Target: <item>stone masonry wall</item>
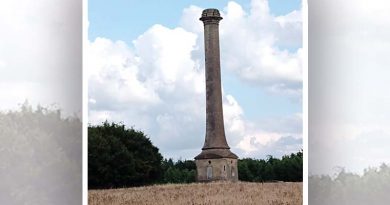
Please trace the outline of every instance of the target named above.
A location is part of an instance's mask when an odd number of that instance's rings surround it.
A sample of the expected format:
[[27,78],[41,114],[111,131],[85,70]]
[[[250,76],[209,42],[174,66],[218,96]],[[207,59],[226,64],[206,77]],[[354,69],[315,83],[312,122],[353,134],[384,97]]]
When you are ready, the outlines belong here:
[[229,181],[238,181],[237,163],[237,159],[225,158],[221,158],[217,159],[205,159],[195,160],[196,165],[197,169],[197,181],[203,182],[208,181],[224,180]]

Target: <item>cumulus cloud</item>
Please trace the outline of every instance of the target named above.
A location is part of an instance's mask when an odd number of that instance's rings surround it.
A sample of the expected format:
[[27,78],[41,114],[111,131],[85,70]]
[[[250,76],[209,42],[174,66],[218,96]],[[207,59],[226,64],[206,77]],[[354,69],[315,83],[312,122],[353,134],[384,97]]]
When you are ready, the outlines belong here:
[[[273,17],[270,13],[268,5],[268,1],[260,0],[262,1],[252,1],[252,5],[250,13],[246,13],[240,5],[234,2],[229,2],[228,6],[224,9],[224,19],[221,23],[221,31],[222,61],[225,67],[234,71],[245,81],[249,81],[264,86],[277,93],[286,90],[296,90],[296,94],[301,93],[302,73],[302,52],[300,48],[302,31],[301,11],[294,11],[284,16]],[[299,50],[290,49],[289,48],[295,47]]]
[[[89,42],[88,47],[87,67],[90,74],[89,81],[89,94],[90,122],[98,123],[106,119],[116,121],[125,121],[127,125],[136,125],[136,128],[144,130],[163,151],[197,147],[201,144],[203,132],[201,124],[205,117],[204,81],[202,69],[197,67],[191,59],[191,52],[198,36],[181,28],[170,29],[160,25],[154,25],[133,42],[134,48],[129,47],[125,42],[113,42],[108,39],[98,38],[93,42]],[[195,141],[199,143],[190,143]]]
[[[241,5],[233,1],[229,2],[227,6],[220,12],[224,19],[220,23],[221,62],[222,67],[234,72],[245,82],[258,85],[267,89],[271,92],[291,96],[295,98],[300,98],[302,91],[302,23],[301,10],[295,10],[283,16],[273,16],[270,12],[267,0],[255,0],[251,2],[251,8],[249,13],[244,10]],[[193,5],[183,11],[183,15],[180,26],[189,31],[196,33],[199,37],[197,44],[193,53],[195,60],[203,55],[203,31],[202,24],[197,23],[202,9]]]
[[[245,118],[243,110],[234,97],[230,95],[225,95],[223,103],[224,117],[226,133],[229,143],[233,144],[235,149],[240,153],[242,157],[247,156],[261,156],[263,157],[270,153],[280,156],[287,153],[296,151],[302,148],[302,118],[301,114],[296,114],[294,115],[276,118],[269,118],[254,122],[250,121]],[[293,148],[281,150],[272,150],[267,148],[275,146],[285,140],[284,138],[292,138],[297,140],[295,144],[290,144]]]
[[[154,25],[132,42],[114,41],[101,37],[88,42],[87,48],[87,67],[89,75],[89,121],[94,124],[99,123],[107,119],[111,121],[122,122],[129,126],[133,126],[146,132],[160,149],[165,157],[174,157],[193,158],[199,151],[204,142],[205,126],[205,91],[204,68],[203,24],[198,20],[203,9],[196,6],[191,6],[183,10],[180,26],[172,29],[158,24]],[[226,23],[221,25],[221,44],[222,68],[227,67],[230,62],[226,62],[229,56],[238,55],[233,59],[239,62],[229,68],[233,73],[239,73],[243,80],[245,76],[251,76],[258,85],[268,87],[276,86],[280,88],[277,92],[291,89],[299,93],[301,81],[300,71],[295,69],[294,61],[301,62],[297,53],[295,60],[290,51],[280,49],[274,43],[278,42],[276,38],[271,41],[257,36],[259,31],[250,28],[250,24],[260,20],[273,25],[281,25],[268,13],[264,16],[257,16],[258,9],[269,10],[267,4],[253,5],[257,10],[252,11],[254,15],[246,15],[239,4],[231,2],[223,13]],[[230,146],[234,152],[240,155],[262,157],[268,154],[278,153],[269,147],[285,146],[283,142],[287,139],[292,138],[301,141],[301,129],[276,127],[278,120],[285,122],[290,127],[294,127],[297,119],[302,121],[299,114],[281,119],[264,119],[263,121],[268,127],[246,119],[244,111],[233,95],[223,92],[223,102],[226,136]],[[243,33],[247,32],[249,36],[253,36],[254,43],[261,47],[251,46],[247,48],[246,55],[251,51],[256,53],[252,57],[260,59],[269,57],[268,65],[264,66],[254,59],[247,63],[254,68],[249,73],[243,69],[241,63],[249,59],[245,54],[237,52],[241,48],[239,39],[233,38],[234,26],[240,26]],[[291,150],[296,151],[302,147],[294,142],[295,147],[278,152],[279,156],[283,154],[289,154]],[[263,56],[265,52],[258,52],[258,49],[270,51],[269,56]],[[271,39],[271,30],[268,35],[263,37]],[[264,76],[260,74],[256,77],[254,73],[267,73]],[[232,44],[222,44],[231,40]],[[283,24],[290,24],[287,20]],[[256,28],[266,30],[266,28]],[[249,42],[244,42],[249,46]]]

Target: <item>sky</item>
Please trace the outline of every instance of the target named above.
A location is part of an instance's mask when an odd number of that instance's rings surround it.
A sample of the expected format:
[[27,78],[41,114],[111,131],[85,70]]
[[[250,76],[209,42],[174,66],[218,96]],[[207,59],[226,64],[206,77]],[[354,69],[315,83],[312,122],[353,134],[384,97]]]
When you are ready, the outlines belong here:
[[308,144],[309,150],[308,154],[309,174],[328,174],[332,175],[342,168],[349,172],[362,174],[364,170],[370,167],[378,167],[383,163],[390,163],[390,97],[389,92],[390,82],[388,78],[390,74],[389,65],[390,41],[389,37],[390,27],[388,22],[390,6],[387,0],[366,1],[362,0],[351,0],[341,1],[333,0],[325,1],[313,0],[309,6],[309,92],[309,121]]
[[41,105],[47,107],[62,109],[65,116],[74,115],[81,117],[82,97],[82,58],[81,54],[82,48],[82,23],[81,2],[77,0],[61,1],[63,0],[41,0],[37,1],[19,0],[2,0],[0,4],[0,100],[0,111],[17,110],[26,99],[32,106]]
[[121,122],[128,126],[145,132],[165,158],[190,159],[199,154],[203,145],[205,132],[205,95],[203,25],[199,18],[203,9],[212,7],[220,10],[223,19],[220,23],[221,66],[224,118],[226,135],[230,149],[241,157],[265,158],[268,154],[278,157],[302,150],[302,22],[300,1],[265,0],[239,1],[172,1],[168,4],[164,1],[152,4],[147,1],[106,1],[90,0],[88,11],[88,41],[86,49],[86,67],[88,78],[88,89],[89,123],[99,124],[106,120],[116,122]]

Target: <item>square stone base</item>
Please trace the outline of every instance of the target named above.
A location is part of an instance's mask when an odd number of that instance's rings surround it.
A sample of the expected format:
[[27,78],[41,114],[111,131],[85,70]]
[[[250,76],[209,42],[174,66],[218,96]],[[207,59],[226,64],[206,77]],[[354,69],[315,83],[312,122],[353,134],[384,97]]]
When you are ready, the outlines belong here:
[[225,181],[231,181],[235,182],[238,181],[237,159],[225,158],[218,158],[216,159],[199,159],[195,160],[196,165],[197,169],[197,181],[201,182],[214,181],[224,180]]

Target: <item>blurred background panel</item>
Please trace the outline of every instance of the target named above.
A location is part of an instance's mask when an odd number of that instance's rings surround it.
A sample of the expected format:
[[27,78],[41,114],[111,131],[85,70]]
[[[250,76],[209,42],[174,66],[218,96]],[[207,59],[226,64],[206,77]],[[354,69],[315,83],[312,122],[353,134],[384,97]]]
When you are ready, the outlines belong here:
[[82,198],[82,54],[82,0],[40,0],[36,1],[20,0],[1,0],[0,5],[0,204],[82,204]]
[[390,83],[389,79],[390,73],[390,21],[390,6],[388,2],[383,0],[366,1],[362,0],[348,0],[344,1],[330,0],[326,1],[314,0],[308,0],[309,14],[309,28],[308,33],[309,39],[309,98],[309,134],[308,139],[309,153],[309,204],[387,204],[390,198],[385,192],[390,190],[390,171],[389,167],[390,159],[390,95],[389,91]]

